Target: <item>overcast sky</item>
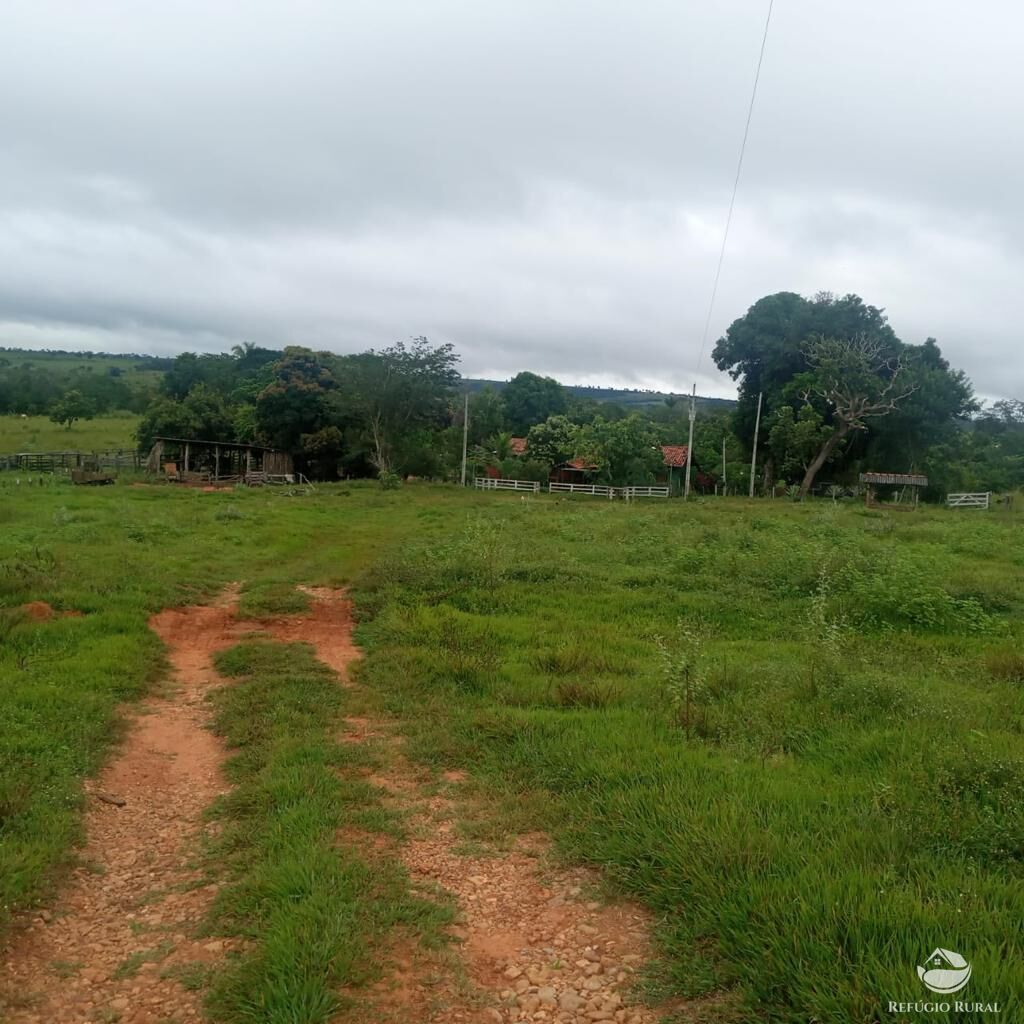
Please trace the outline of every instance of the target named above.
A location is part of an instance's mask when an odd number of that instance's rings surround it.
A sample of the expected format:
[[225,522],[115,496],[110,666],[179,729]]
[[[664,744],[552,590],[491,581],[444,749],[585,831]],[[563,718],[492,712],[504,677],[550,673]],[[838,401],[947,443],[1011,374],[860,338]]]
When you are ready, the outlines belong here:
[[[0,344],[121,351],[222,350],[241,340],[352,351],[421,335],[457,345],[464,374],[504,378],[521,369],[550,373],[567,382],[616,383],[730,394],[732,383],[698,352],[768,0],[291,0],[287,3],[143,0],[4,0],[0,35]],[[897,334],[910,343],[931,335],[987,396],[1024,396],[1018,310],[1024,271],[1023,6],[1011,0],[776,1],[744,171],[709,344],[758,297],[778,290],[853,292],[886,309]]]

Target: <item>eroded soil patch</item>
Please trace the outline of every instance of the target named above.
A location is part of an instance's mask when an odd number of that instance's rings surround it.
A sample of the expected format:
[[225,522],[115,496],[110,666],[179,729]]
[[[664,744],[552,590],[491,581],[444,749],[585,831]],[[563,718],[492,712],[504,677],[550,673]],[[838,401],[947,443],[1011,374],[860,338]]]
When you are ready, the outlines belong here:
[[220,744],[206,727],[205,693],[219,681],[212,665],[212,654],[236,642],[232,626],[238,588],[231,588],[214,605],[167,610],[153,617],[151,627],[166,642],[173,671],[171,693],[144,701],[116,758],[85,788],[90,800],[84,823],[87,839],[80,867],[54,910],[40,913],[16,938],[2,977],[5,1020],[46,1023],[119,1020],[125,1024],[199,1020],[199,997],[179,982],[221,955],[225,942],[199,939],[194,934],[215,893],[192,862],[200,848],[203,810],[225,789]]
[[[7,1020],[36,1024],[95,1021],[149,1024],[196,1021],[201,1017],[197,980],[233,943],[195,936],[217,890],[193,863],[201,848],[204,811],[227,787],[220,770],[225,752],[208,728],[207,692],[222,682],[213,667],[213,655],[251,635],[307,644],[350,687],[348,667],[360,655],[352,640],[352,607],[343,591],[304,587],[312,602],[308,612],[265,620],[237,620],[238,588],[231,588],[214,605],[168,610],[153,617],[150,625],[168,645],[175,692],[143,703],[120,754],[87,790],[91,795],[83,864],[56,910],[39,915],[17,939],[3,976]],[[354,716],[347,718],[339,742],[374,744],[385,764],[365,776],[407,820],[412,837],[405,843],[353,829],[340,831],[337,841],[356,847],[365,858],[399,857],[420,890],[457,903],[458,921],[449,950],[426,951],[411,939],[395,939],[384,980],[371,989],[349,993],[363,1008],[345,1019],[406,1024],[496,1024],[533,1020],[564,1024],[653,1024],[660,1014],[631,1001],[636,970],[650,955],[648,915],[634,904],[609,905],[597,897],[599,877],[590,870],[555,867],[544,835],[519,836],[507,851],[467,854],[453,820],[464,807],[465,774],[442,771],[439,781],[416,772],[401,755],[392,723]]]
[[459,907],[457,960],[402,953],[390,982],[378,987],[375,1020],[421,1021],[433,1024],[494,1024],[533,1020],[574,1024],[609,1020],[621,1024],[653,1024],[661,1015],[632,1000],[637,969],[650,957],[650,918],[642,908],[628,903],[609,904],[598,898],[600,876],[589,869],[556,867],[544,834],[518,835],[509,851],[467,855],[454,821],[463,778],[460,772],[442,773],[448,790],[440,795],[428,779],[420,778],[398,757],[388,771],[371,774],[368,779],[385,790],[387,803],[410,814],[411,839],[397,851],[416,883],[452,897]]

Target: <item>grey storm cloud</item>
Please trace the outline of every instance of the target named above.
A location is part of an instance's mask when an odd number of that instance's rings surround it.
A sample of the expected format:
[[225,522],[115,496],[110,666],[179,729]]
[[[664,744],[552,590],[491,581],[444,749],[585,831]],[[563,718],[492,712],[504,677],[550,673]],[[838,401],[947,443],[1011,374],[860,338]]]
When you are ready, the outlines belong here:
[[[219,350],[241,340],[349,351],[423,334],[456,344],[468,374],[504,377],[526,367],[576,382],[612,382],[729,394],[732,384],[699,348],[767,2],[465,0],[262,3],[10,1],[0,41],[0,344],[140,351]],[[1024,202],[1018,190],[1024,143],[1018,124],[1024,74],[1018,54],[1024,7],[994,0],[968,7],[939,0],[866,1],[844,5],[776,0],[758,101],[709,344],[758,297],[777,290],[855,292],[887,310],[897,334],[914,343],[932,334],[986,396],[1024,395],[1013,298],[1024,270]]]

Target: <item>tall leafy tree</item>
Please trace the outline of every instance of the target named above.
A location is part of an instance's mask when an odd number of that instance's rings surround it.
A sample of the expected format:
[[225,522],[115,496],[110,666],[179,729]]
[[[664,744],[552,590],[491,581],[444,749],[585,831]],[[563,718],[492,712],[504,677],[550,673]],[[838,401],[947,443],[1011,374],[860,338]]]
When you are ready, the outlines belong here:
[[[774,459],[777,470],[782,479],[790,481],[803,478],[812,462],[832,435],[834,430],[826,424],[821,413],[812,404],[804,404],[796,413],[791,406],[784,406],[775,413],[773,420],[767,423],[767,449]],[[832,446],[830,458],[837,454],[840,446],[836,444]]]
[[[795,377],[807,371],[805,347],[814,336],[841,339],[868,338],[884,348],[898,350],[899,342],[886,320],[883,310],[867,304],[858,296],[851,294],[840,297],[822,291],[809,300],[793,292],[781,292],[760,299],[741,317],[733,322],[713,350],[713,358],[717,366],[738,382],[738,399],[735,420],[735,432],[748,449],[752,446],[759,393],[764,395],[763,416],[768,422],[783,405],[799,406],[800,398],[789,386]],[[769,483],[773,468],[770,462],[765,472]]]
[[919,469],[930,448],[936,445],[956,444],[970,416],[979,409],[971,383],[962,371],[953,370],[943,357],[935,338],[929,338],[921,346],[905,345],[901,354],[904,382],[914,385],[913,392],[890,413],[873,424],[870,434],[853,451],[858,455],[863,451],[868,468],[901,472]]
[[663,460],[658,432],[649,419],[634,413],[621,420],[609,421],[599,418],[579,431],[577,453],[599,467],[598,472],[603,479],[614,486],[639,485],[651,482],[662,468]]
[[148,451],[157,436],[227,442],[236,440],[236,433],[231,410],[221,395],[207,385],[201,383],[194,386],[190,392],[181,400],[162,395],[154,400],[146,411],[136,431],[140,451]]
[[302,435],[313,435],[328,425],[329,397],[337,387],[337,381],[325,361],[325,357],[307,348],[289,346],[273,366],[271,380],[258,395],[255,404],[255,423],[258,434],[272,446],[294,453],[302,452]]
[[96,412],[96,406],[94,402],[77,390],[70,390],[52,405],[49,414],[51,421],[63,425],[69,430],[78,419],[92,419]]
[[564,388],[552,377],[542,377],[527,370],[516,375],[502,391],[501,395],[504,406],[506,425],[517,436],[524,436],[532,426],[545,421],[549,416],[566,414],[568,406],[568,396]]
[[550,417],[541,423],[531,427],[527,436],[527,455],[532,460],[542,462],[552,466],[572,458],[576,453],[580,431],[578,427],[565,416],[557,415]]
[[487,386],[469,397],[469,443],[480,444],[503,430],[505,422],[505,409],[499,393],[493,387]]
[[340,383],[338,403],[365,447],[370,462],[379,473],[405,468],[404,463],[421,460],[418,455],[414,461],[410,439],[425,429],[441,429],[451,418],[453,392],[460,379],[456,366],[458,357],[450,343],[433,347],[425,337],[418,337],[409,345],[399,343],[387,349],[338,358],[335,363]]
[[831,426],[818,451],[808,464],[800,489],[800,498],[808,494],[818,472],[850,433],[868,430],[868,421],[891,414],[920,386],[906,377],[901,355],[890,355],[891,347],[876,339],[863,336],[851,339],[820,337],[808,343],[804,353],[811,370],[798,378],[806,402],[821,402],[830,413]]

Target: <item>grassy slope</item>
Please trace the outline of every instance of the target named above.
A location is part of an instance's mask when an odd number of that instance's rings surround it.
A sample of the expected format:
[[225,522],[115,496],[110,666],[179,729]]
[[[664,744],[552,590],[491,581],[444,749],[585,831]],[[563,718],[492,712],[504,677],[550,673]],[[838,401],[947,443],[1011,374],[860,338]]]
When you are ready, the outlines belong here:
[[[414,723],[414,747],[425,760],[462,764],[488,778],[507,808],[531,798],[572,856],[596,861],[660,914],[672,983],[689,995],[738,986],[753,1020],[874,1021],[886,1002],[925,996],[913,969],[937,944],[963,952],[975,965],[971,997],[1008,1003],[1023,991],[1024,853],[1024,660],[1019,655],[1024,547],[1019,522],[936,511],[888,515],[822,505],[716,503],[625,508],[604,503],[529,503],[499,498],[444,550],[405,551],[367,581],[361,604],[374,615],[361,634],[371,653],[363,674],[391,710]],[[677,637],[681,625],[702,627],[701,672],[691,737],[671,710],[653,637]]]
[[136,444],[134,433],[140,419],[136,414],[124,412],[95,417],[91,420],[78,421],[69,429],[53,422],[46,416],[23,417],[12,415],[0,415],[0,454],[47,451],[91,451],[111,449],[133,449]]
[[[78,778],[95,767],[107,747],[116,701],[141,693],[159,665],[159,647],[144,626],[148,613],[171,602],[201,599],[230,579],[245,577],[255,606],[278,601],[292,582],[336,583],[357,579],[369,657],[360,674],[382,705],[408,720],[413,753],[427,761],[464,764],[492,787],[499,810],[553,829],[569,854],[598,862],[661,915],[672,984],[687,993],[737,985],[756,1020],[873,1020],[886,1000],[922,996],[912,968],[937,944],[961,951],[975,964],[970,996],[1006,1002],[1023,989],[1020,864],[1024,851],[1023,687],[1014,645],[1019,640],[1024,552],[1019,525],[998,517],[929,511],[888,516],[823,505],[718,503],[621,506],[600,502],[530,501],[436,489],[323,488],[312,498],[288,498],[271,491],[222,495],[159,489],[13,489],[0,480],[0,607],[38,598],[90,614],[38,625],[1,619],[0,842],[0,906],[17,908],[47,892],[78,830]],[[653,635],[674,636],[678,620],[704,623],[703,675],[690,737],[669,711]],[[259,679],[273,668],[243,650],[234,667],[257,681],[220,720],[226,734],[262,712]],[[238,786],[273,786],[273,758],[255,764],[241,743]],[[257,832],[246,863],[272,877],[277,868]],[[301,924],[286,914],[269,921],[265,935]],[[285,755],[295,740],[284,717],[278,739]],[[277,740],[257,736],[256,755],[274,751]],[[314,829],[305,845],[312,856],[324,835]],[[336,792],[315,816],[337,814]],[[388,920],[364,907],[373,928]],[[315,671],[299,687],[316,693]],[[241,991],[225,978],[217,992]]]
[[162,379],[163,371],[148,368],[144,362],[133,356],[114,354],[95,354],[91,359],[79,353],[50,353],[38,350],[20,349],[0,349],[0,365],[20,366],[27,365],[53,373],[63,374],[80,373],[105,374],[113,370],[119,370],[125,380],[133,390],[151,390]]

